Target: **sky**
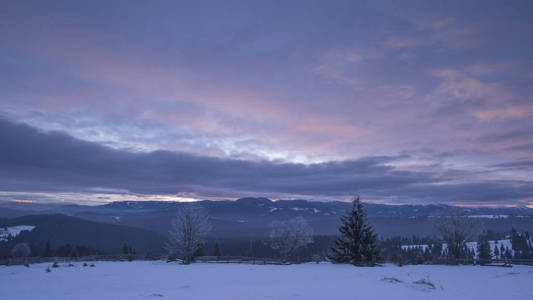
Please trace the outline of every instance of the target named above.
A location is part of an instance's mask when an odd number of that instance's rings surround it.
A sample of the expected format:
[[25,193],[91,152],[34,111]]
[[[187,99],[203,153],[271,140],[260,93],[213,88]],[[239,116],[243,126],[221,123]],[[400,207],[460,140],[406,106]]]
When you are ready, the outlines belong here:
[[366,201],[390,204],[434,204],[500,206],[533,206],[533,3],[529,1],[60,1],[1,1],[0,6],[0,200],[94,204],[120,200],[165,200],[234,199],[247,196],[324,201],[345,200],[358,193]]

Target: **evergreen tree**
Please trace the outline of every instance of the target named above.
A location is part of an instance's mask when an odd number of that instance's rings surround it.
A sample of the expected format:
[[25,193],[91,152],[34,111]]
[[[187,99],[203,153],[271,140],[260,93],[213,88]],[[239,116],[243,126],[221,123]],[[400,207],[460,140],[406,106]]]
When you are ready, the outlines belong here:
[[47,240],[45,247],[44,254],[43,252],[43,257],[48,257],[52,256],[51,249],[51,245],[50,240]]
[[508,259],[513,259],[513,255],[511,250],[507,247],[505,249],[505,257]]
[[486,264],[491,262],[492,258],[491,250],[487,235],[480,235],[477,243],[478,259],[480,264]]
[[424,261],[430,261],[432,260],[432,256],[429,245],[428,248],[427,246],[423,252],[423,255]]
[[331,248],[331,252],[329,258],[333,261],[339,263],[364,264],[374,264],[377,259],[378,253],[376,245],[376,235],[371,227],[367,222],[363,206],[358,196],[353,201],[352,209],[345,215],[341,217],[342,224],[339,228],[340,236],[335,242],[334,247]]
[[220,248],[218,241],[216,241],[214,248],[213,256],[217,256],[218,257],[222,256]]
[[432,247],[431,252],[433,261],[437,261],[442,256],[443,252],[443,246],[441,242],[435,242]]
[[500,258],[500,254],[499,249],[497,243],[494,248],[494,255],[495,259],[499,259]]
[[523,246],[522,240],[520,235],[515,228],[512,228],[511,233],[511,244],[512,248],[514,251],[514,258],[522,258]]
[[198,247],[194,254],[194,257],[203,256],[205,256],[204,247],[203,243],[200,243],[198,246]]
[[129,255],[129,251],[130,249],[127,243],[125,243],[123,244],[122,253],[127,255],[128,253]]
[[69,255],[70,258],[77,258],[79,257],[79,253],[78,249],[76,245],[72,245],[71,248]]
[[363,257],[366,262],[371,264],[375,264],[378,258],[378,253],[376,241],[377,240],[377,236],[374,232],[373,228],[367,224],[363,227],[363,233],[361,241],[361,253]]
[[251,239],[249,245],[249,246],[247,250],[246,255],[248,257],[254,257],[253,245]]

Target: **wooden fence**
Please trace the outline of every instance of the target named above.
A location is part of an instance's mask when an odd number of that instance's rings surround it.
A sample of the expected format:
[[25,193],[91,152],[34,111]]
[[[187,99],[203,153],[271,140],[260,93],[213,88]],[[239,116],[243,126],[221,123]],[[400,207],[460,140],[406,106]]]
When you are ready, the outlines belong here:
[[[478,260],[469,258],[455,259],[445,258],[441,258],[434,261],[426,262],[426,264],[454,265],[478,265],[482,263]],[[482,264],[487,265],[500,265],[504,266],[517,265],[533,265],[533,259],[493,259]]]
[[37,257],[15,258],[11,258],[0,260],[0,265],[16,265],[55,262],[62,263],[82,261],[117,261],[140,260],[159,260],[163,257],[147,257],[143,255],[90,255],[92,256],[74,257]]
[[[167,260],[167,256],[154,256],[148,257],[144,255],[94,255],[75,258],[67,257],[38,257],[16,258],[11,258],[0,260],[0,265],[16,265],[59,262],[60,263],[77,262],[92,261],[102,261],[155,260]],[[195,262],[208,263],[234,263],[245,264],[268,265],[286,265],[296,262],[285,262],[280,259],[274,258],[259,258],[239,256],[201,256],[195,258]],[[479,264],[479,262],[471,259],[462,259],[452,260],[445,258],[430,262],[425,262],[425,264],[458,265],[470,265]],[[533,266],[533,259],[495,259],[490,262],[490,265],[529,265]],[[388,263],[388,261],[381,261],[378,263]]]
[[290,264],[285,262],[280,259],[270,258],[258,258],[238,256],[219,256],[221,257],[213,256],[201,256],[195,258],[195,262],[214,263],[237,263],[258,264],[264,265],[266,264],[275,265],[279,265]]
[[[167,260],[167,256],[159,256],[147,257],[143,255],[91,255],[93,256],[75,257],[37,257],[15,258],[11,258],[0,260],[0,265],[21,265],[25,264],[48,263],[56,262],[61,263],[91,261],[126,261],[133,260],[137,261],[142,260]],[[236,263],[259,264],[263,265],[267,264],[278,265],[289,264],[284,262],[280,259],[272,258],[257,258],[238,256],[201,256],[199,257],[195,257],[195,262],[210,263]]]

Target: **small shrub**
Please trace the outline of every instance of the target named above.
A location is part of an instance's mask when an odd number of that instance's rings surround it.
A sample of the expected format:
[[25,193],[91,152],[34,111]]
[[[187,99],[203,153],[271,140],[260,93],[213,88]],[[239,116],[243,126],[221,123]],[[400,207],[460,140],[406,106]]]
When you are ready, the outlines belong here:
[[159,293],[154,293],[149,296],[156,297],[164,297],[164,295]]
[[83,263],[83,267],[87,267],[89,265],[87,263]]
[[387,281],[391,283],[402,283],[403,281],[394,277],[385,277],[381,280]]
[[95,265],[94,264],[90,264],[90,267],[95,267]]
[[26,264],[23,265],[28,268],[30,267],[30,265],[26,263]]
[[70,264],[69,262],[68,267],[74,267],[74,266],[71,262]]
[[47,267],[46,270],[46,272],[51,272],[51,271],[50,267]]
[[425,285],[431,288],[431,289],[435,289],[436,287],[434,283],[433,283],[428,279],[419,279],[421,280],[414,281],[413,284]]
[[58,268],[59,266],[60,265],[56,262],[54,262],[52,266],[52,268]]

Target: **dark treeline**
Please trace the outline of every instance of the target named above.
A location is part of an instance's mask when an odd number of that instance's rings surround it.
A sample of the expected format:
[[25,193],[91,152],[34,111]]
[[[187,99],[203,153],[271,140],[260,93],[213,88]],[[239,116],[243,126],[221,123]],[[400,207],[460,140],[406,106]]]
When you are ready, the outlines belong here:
[[[36,257],[65,257],[76,258],[85,256],[109,254],[110,253],[81,245],[69,244],[64,244],[54,247],[49,240],[37,243],[33,242],[23,243],[28,245],[30,251],[27,256]],[[13,256],[12,250],[18,243],[11,239],[0,244],[0,259],[7,259]]]
[[[199,256],[219,256],[218,253],[222,256],[240,256],[254,258],[282,258],[279,252],[271,248],[263,239],[243,240],[238,240],[234,239],[228,240],[219,240],[209,239],[206,243],[202,245],[201,250],[196,253]],[[322,260],[326,258],[329,250],[336,236],[314,236],[314,242],[306,246],[297,250],[291,257],[291,261],[308,261],[314,259],[318,256]],[[217,244],[219,249],[217,252]]]
[[[384,239],[379,239],[377,244],[379,252],[378,261],[405,264],[446,263],[450,255],[441,239],[437,237],[413,237],[395,237]],[[520,232],[512,228],[511,232],[496,232],[489,230],[479,235],[477,242],[478,261],[487,262],[494,260],[533,259],[533,245],[531,235],[527,232]],[[117,242],[115,246],[110,244],[110,248],[116,248],[118,251],[105,251],[71,243],[59,245],[53,245],[48,241],[26,242],[30,250],[29,257],[65,257],[76,258],[95,255],[126,255],[138,258],[160,258],[166,254],[160,250],[138,252],[134,243]],[[281,258],[280,253],[269,246],[265,239],[207,239],[196,252],[194,256],[238,256],[254,258]],[[338,236],[314,236],[313,242],[291,254],[290,261],[295,262],[302,262],[314,260],[326,260],[334,243]],[[7,259],[13,257],[12,249],[19,243],[17,239],[10,238],[0,243],[0,259]],[[463,261],[476,260],[475,250],[463,245],[458,258]],[[511,248],[501,243],[488,242],[509,239]]]
[[[408,238],[402,237],[396,237],[385,239],[380,241],[380,252],[382,261],[393,262],[399,264],[447,263],[451,262],[451,258],[464,262],[490,263],[494,260],[503,261],[507,261],[525,259],[533,259],[533,243],[530,234],[526,232],[519,233],[516,229],[512,229],[510,233],[496,232],[489,230],[482,233],[478,236],[477,240],[471,240],[476,242],[476,248],[468,247],[466,243],[461,246],[456,257],[451,257],[452,255],[442,240],[436,237],[427,237],[423,238],[417,237]],[[510,240],[510,246],[501,242],[503,240]]]

